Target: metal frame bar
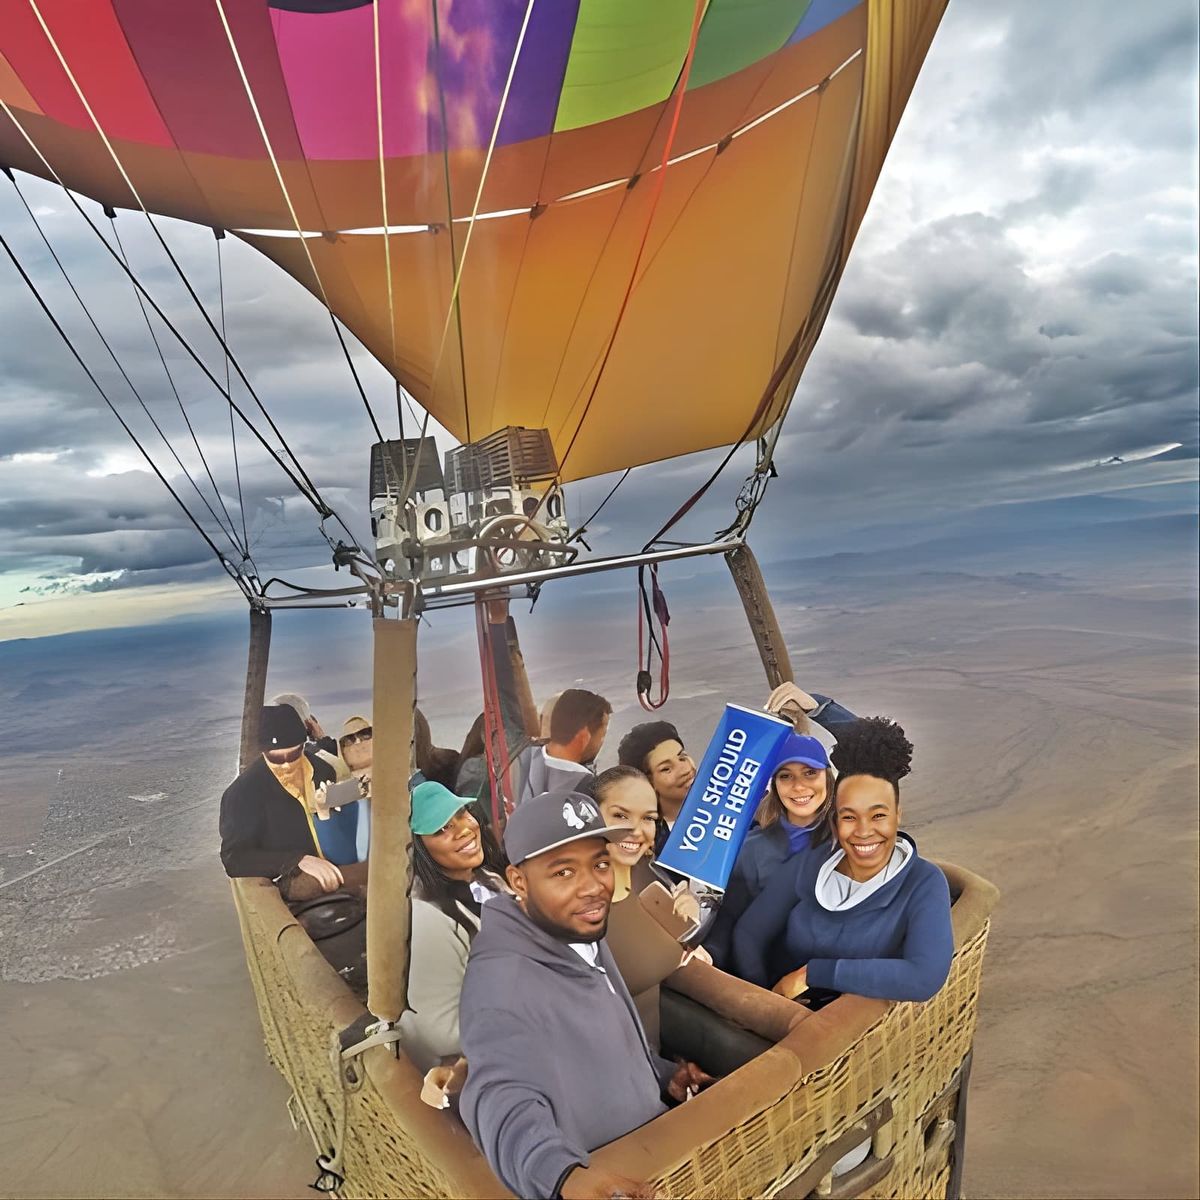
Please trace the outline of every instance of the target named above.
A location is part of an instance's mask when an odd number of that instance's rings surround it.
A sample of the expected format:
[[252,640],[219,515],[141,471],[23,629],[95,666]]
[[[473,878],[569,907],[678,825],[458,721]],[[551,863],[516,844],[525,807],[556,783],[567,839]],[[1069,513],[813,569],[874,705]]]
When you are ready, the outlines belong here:
[[[505,587],[538,586],[552,579],[577,576],[638,566],[656,562],[727,553],[738,548],[743,543],[739,537],[720,541],[664,550],[649,551],[572,563],[564,566],[495,576],[485,580],[472,580],[422,587],[419,594],[423,602]],[[402,584],[387,584],[384,591],[400,590]]]
[[[675,545],[670,548],[575,562],[561,566],[427,586],[419,588],[420,608],[450,607],[436,602],[444,600],[468,602],[477,592],[526,586],[533,589],[553,579],[631,568],[651,563],[696,557],[730,553],[745,545],[741,537],[730,537],[715,542],[686,545]],[[343,607],[330,601],[338,597],[366,596],[369,588],[361,585],[342,589],[300,592],[293,596],[261,597],[261,603],[268,609],[311,607]],[[405,581],[390,581],[384,585],[383,595],[394,595],[408,590],[412,585]]]

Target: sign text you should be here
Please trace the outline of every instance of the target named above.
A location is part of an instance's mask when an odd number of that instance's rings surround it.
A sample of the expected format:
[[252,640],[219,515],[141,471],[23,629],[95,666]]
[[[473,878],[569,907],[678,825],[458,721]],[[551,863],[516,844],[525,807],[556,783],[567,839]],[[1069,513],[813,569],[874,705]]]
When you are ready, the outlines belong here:
[[710,830],[715,837],[729,842],[746,805],[755,794],[754,784],[762,768],[761,761],[741,756],[747,740],[747,730],[735,727],[728,734],[701,798],[701,803],[691,816],[682,840],[682,850],[698,851]]

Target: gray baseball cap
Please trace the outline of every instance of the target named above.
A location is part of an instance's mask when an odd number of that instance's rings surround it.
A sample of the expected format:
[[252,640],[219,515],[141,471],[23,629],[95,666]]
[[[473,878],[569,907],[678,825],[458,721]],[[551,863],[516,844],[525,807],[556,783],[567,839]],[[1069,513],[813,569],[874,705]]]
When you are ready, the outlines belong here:
[[542,793],[519,804],[508,819],[503,838],[505,852],[510,863],[515,866],[528,859],[578,840],[601,837],[610,842],[619,840],[633,831],[631,826],[607,826],[594,800],[580,793],[559,791]]

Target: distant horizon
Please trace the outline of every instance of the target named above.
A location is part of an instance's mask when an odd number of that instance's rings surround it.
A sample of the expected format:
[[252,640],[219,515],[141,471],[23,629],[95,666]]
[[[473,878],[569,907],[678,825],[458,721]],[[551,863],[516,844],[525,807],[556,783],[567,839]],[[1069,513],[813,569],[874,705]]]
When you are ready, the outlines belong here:
[[[1047,499],[1018,500],[979,505],[953,513],[943,524],[882,521],[861,527],[845,544],[824,532],[819,524],[799,530],[804,543],[799,552],[784,547],[789,532],[766,526],[774,514],[762,513],[748,540],[764,568],[848,559],[876,554],[901,554],[908,549],[929,547],[954,537],[962,539],[962,553],[985,553],[985,546],[972,547],[973,531],[986,527],[993,538],[999,529],[1019,546],[1026,536],[1033,544],[1046,535],[1042,522],[1030,523],[1030,515],[1053,516],[1067,527],[1093,531],[1093,536],[1110,523],[1167,516],[1200,517],[1200,490],[1189,482],[1141,483],[1129,489]],[[7,641],[61,636],[92,630],[139,628],[173,620],[201,619],[218,611],[232,617],[245,611],[246,603],[230,582],[222,579],[196,594],[181,596],[171,588],[137,589],[130,595],[130,611],[110,610],[107,622],[88,621],[86,596],[25,601],[0,610],[0,646]],[[590,592],[617,592],[630,585],[616,582],[626,571],[591,577]],[[663,568],[666,581],[690,568],[682,563]],[[1030,554],[1036,558],[1039,551],[1031,544]],[[53,628],[57,615],[63,627]]]

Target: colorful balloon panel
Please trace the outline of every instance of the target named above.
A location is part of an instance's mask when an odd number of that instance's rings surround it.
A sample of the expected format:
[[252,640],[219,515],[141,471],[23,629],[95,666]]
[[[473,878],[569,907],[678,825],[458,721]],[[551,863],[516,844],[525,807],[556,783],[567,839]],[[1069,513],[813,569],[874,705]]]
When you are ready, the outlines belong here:
[[[0,0],[0,101],[0,160],[121,208],[138,207],[234,231],[319,295],[436,418],[461,439],[476,439],[508,423],[549,427],[569,480],[752,437],[779,414],[812,346],[901,113],[944,7],[944,0],[704,0],[688,86],[674,122],[697,0],[170,0]],[[781,371],[786,384],[764,400],[764,388]]]

